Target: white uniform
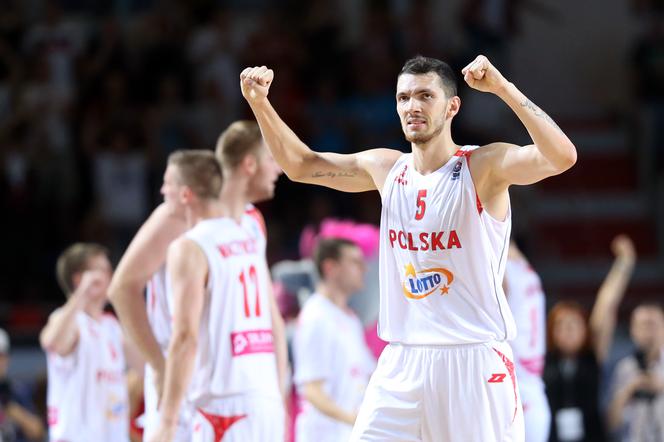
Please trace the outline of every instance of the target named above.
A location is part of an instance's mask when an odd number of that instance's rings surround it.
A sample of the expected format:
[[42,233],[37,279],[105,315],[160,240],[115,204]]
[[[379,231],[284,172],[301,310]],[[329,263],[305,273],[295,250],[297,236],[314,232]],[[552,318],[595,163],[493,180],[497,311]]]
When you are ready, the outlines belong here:
[[248,213],[243,216],[241,224],[230,218],[217,218],[202,221],[184,235],[199,246],[206,255],[209,268],[206,298],[201,319],[195,367],[187,394],[188,398],[197,410],[194,418],[192,441],[221,441],[228,442],[272,441],[280,438],[274,436],[284,434],[284,412],[279,388],[273,341],[269,291],[270,278],[265,256],[266,242],[263,227],[255,216]]
[[48,387],[47,396],[49,435],[49,441],[84,442],[94,441],[107,442],[116,442],[129,441],[128,395],[126,382],[122,332],[117,320],[112,315],[104,315],[98,322],[83,312],[79,312],[76,317],[79,336],[75,350],[69,355],[62,357],[52,353],[47,353]]
[[[337,406],[350,413],[356,413],[360,407],[369,378],[375,367],[375,361],[365,341],[363,328],[360,320],[350,309],[344,311],[324,296],[316,293],[309,298],[300,313],[293,343],[294,359],[294,381],[298,387],[300,398],[303,394],[301,388],[304,383],[320,380],[324,380],[324,391]],[[296,441],[301,442],[336,442],[348,440],[352,429],[350,425],[333,419],[323,414],[310,403],[303,399],[302,412],[297,416],[296,427]]]
[[401,155],[387,176],[382,195],[380,266],[380,299],[379,336],[390,343],[379,359],[378,367],[371,380],[353,432],[352,441],[416,440],[479,442],[523,440],[523,418],[510,347],[504,341],[514,338],[516,330],[502,287],[511,223],[509,212],[504,222],[494,219],[482,208],[469,171],[469,159],[473,148],[463,148],[439,169],[425,176],[415,171],[412,154]]
[[527,261],[520,259],[508,259],[505,276],[508,295],[508,301],[517,324],[518,334],[514,340],[510,342],[515,356],[515,363],[524,412],[526,442],[548,441],[551,416],[542,377],[546,347],[545,340],[546,323],[545,318],[545,297],[541,284],[540,278]]
[[[148,283],[146,300],[148,317],[152,331],[165,357],[167,352],[172,332],[172,318],[166,291],[166,277],[165,264],[153,276]],[[144,428],[143,439],[148,440],[159,424],[158,399],[155,383],[155,375],[149,364],[145,364],[144,395],[145,407],[143,423]],[[191,420],[194,412],[192,405],[185,401],[181,406],[177,429],[173,442],[188,442],[191,438],[192,429]]]

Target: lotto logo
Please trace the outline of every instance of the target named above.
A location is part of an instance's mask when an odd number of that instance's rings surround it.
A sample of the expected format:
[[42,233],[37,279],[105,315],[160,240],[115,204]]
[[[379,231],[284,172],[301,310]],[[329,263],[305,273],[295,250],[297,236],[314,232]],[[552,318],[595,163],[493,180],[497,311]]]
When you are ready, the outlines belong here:
[[422,299],[434,293],[439,292],[441,296],[448,294],[450,286],[454,279],[453,273],[446,269],[442,268],[437,268],[425,269],[417,271],[412,263],[405,266],[405,279],[402,283],[402,289],[405,296],[410,299]]
[[488,383],[502,383],[504,380],[506,376],[506,374],[502,373],[494,373],[488,381]]

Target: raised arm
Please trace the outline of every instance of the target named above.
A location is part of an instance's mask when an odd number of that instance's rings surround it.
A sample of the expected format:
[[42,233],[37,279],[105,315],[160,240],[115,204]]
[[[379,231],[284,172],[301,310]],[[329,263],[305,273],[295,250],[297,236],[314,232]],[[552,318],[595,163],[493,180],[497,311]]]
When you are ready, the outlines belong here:
[[321,153],[311,150],[281,119],[267,98],[274,76],[273,71],[264,66],[245,69],[241,74],[240,81],[243,95],[249,104],[258,122],[264,139],[277,162],[291,180],[306,183],[320,185],[347,192],[359,192],[373,190],[381,191],[385,177],[401,152],[388,149],[374,149],[352,154]]
[[41,332],[39,338],[41,347],[46,351],[64,357],[74,352],[78,343],[79,333],[76,317],[79,312],[83,311],[91,299],[97,299],[101,296],[100,291],[107,290],[108,278],[103,272],[95,270],[89,270],[82,273],[80,282],[63,307],[59,308],[50,315],[47,324]]
[[163,399],[160,408],[160,423],[152,441],[161,442],[172,440],[177,426],[179,411],[192,375],[197,351],[199,327],[205,299],[205,288],[208,271],[207,259],[199,246],[189,239],[182,237],[173,242],[168,251],[167,264],[167,272],[170,279],[174,309],[173,314],[173,334],[170,342],[166,364]]
[[532,184],[550,176],[559,174],[567,170],[575,164],[577,155],[575,146],[560,128],[543,110],[533,103],[512,83],[506,80],[485,56],[480,55],[461,71],[466,82],[470,87],[483,92],[493,93],[503,100],[514,112],[527,130],[534,144],[522,146],[506,143],[492,143],[472,157],[483,164],[481,175],[487,174],[489,187],[505,188],[512,184]]
[[164,368],[164,358],[148,321],[146,305],[144,298],[144,290],[149,280],[156,271],[164,264],[168,247],[171,242],[187,229],[185,221],[172,214],[167,206],[163,204],[156,208],[137,233],[122,258],[113,276],[109,290],[109,298],[113,305],[128,337],[135,345],[139,352],[155,371],[158,377],[163,376]]
[[611,268],[599,290],[590,317],[590,328],[592,333],[594,350],[598,362],[602,363],[607,359],[615,329],[618,307],[625,293],[627,286],[632,275],[636,260],[636,253],[632,241],[626,235],[620,235],[613,239],[611,246],[615,259]]

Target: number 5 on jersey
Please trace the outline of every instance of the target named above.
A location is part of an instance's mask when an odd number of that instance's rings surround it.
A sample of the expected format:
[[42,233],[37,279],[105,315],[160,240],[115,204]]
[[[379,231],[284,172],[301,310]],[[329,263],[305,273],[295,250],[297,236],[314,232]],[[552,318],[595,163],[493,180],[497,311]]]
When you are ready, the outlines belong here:
[[418,192],[416,204],[417,206],[417,210],[415,216],[415,220],[421,220],[424,216],[426,209],[426,203],[424,199],[427,195],[427,191],[426,189],[422,189],[418,191]]
[[242,284],[244,299],[244,310],[246,317],[251,317],[250,301],[249,296],[249,285],[253,285],[255,296],[255,316],[257,317],[261,315],[258,280],[257,273],[255,266],[251,265],[248,270],[248,272],[242,271],[239,276],[240,283]]

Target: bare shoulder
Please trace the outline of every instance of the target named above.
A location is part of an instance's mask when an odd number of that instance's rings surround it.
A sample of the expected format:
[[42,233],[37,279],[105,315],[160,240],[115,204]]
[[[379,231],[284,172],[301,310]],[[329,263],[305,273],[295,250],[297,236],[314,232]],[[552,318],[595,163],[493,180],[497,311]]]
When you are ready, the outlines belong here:
[[168,248],[167,259],[169,265],[174,264],[185,265],[189,267],[193,266],[194,262],[198,263],[202,260],[205,261],[205,256],[203,251],[197,243],[191,239],[184,236],[180,236],[171,243]]
[[193,240],[184,236],[181,236],[171,243],[168,249],[167,261],[166,262],[168,272],[172,278],[172,284],[177,285],[186,284],[192,284],[205,278],[208,271],[208,262],[204,252],[200,245]]
[[401,155],[403,155],[403,152],[397,150],[384,148],[376,148],[363,151],[358,154],[359,161],[367,168],[378,168],[384,170],[389,171]]
[[481,146],[473,151],[473,159],[482,159],[496,157],[504,154],[508,150],[522,147],[511,143],[501,142],[494,142]]
[[397,150],[384,148],[377,148],[364,151],[358,154],[358,162],[360,166],[369,173],[374,182],[376,189],[382,193],[383,184],[389,172],[397,161],[403,154],[403,152]]
[[179,232],[186,229],[186,221],[184,217],[176,213],[165,203],[162,203],[155,208],[144,224],[145,225],[153,225],[160,228],[159,230],[176,230]]
[[479,178],[490,173],[496,166],[501,164],[504,160],[506,155],[511,151],[524,148],[521,146],[504,142],[496,142],[477,147],[472,153],[472,161],[469,163],[475,177]]
[[166,252],[170,243],[186,231],[186,221],[178,216],[165,204],[161,204],[154,210],[135,235],[120,261],[114,275],[114,282],[131,279],[143,283],[162,266],[166,258]]
[[191,239],[184,236],[179,236],[178,238],[172,241],[168,248],[168,259],[169,259],[180,254],[187,254],[195,252],[196,250],[200,250],[200,247]]
[[58,317],[62,314],[63,310],[63,307],[59,307],[50,313],[50,314],[48,318],[48,321],[50,321]]

